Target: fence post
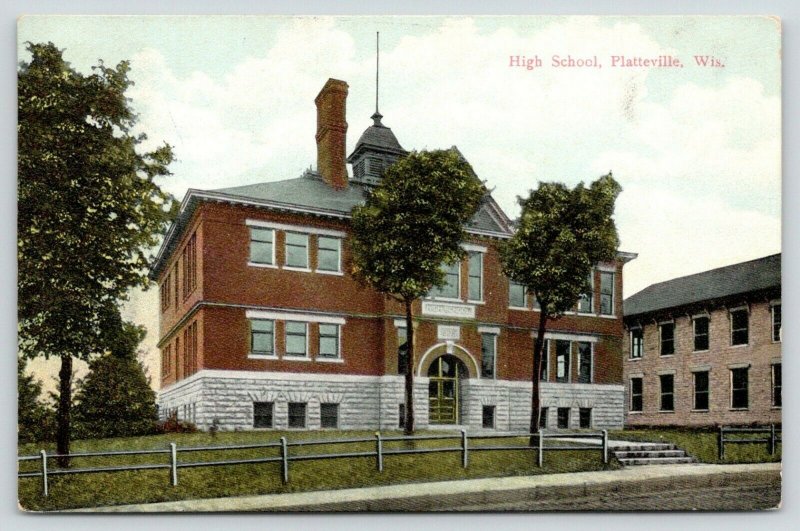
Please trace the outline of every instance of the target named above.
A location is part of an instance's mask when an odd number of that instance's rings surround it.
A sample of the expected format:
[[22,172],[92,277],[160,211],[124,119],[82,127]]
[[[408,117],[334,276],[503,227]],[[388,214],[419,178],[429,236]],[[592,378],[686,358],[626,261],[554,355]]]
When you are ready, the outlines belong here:
[[289,480],[288,457],[288,450],[286,437],[280,437],[281,448],[282,468],[282,481],[285,485]]
[[467,434],[466,429],[462,428],[461,431],[462,455],[462,467],[466,469],[468,465],[468,449]]
[[544,448],[543,439],[544,441],[543,434],[543,430],[539,428],[538,435],[538,466],[540,469],[543,465],[543,458]]
[[605,428],[602,432],[602,449],[603,463],[607,465],[609,461],[608,450],[608,433]]
[[176,443],[172,442],[169,444],[170,448],[171,466],[170,470],[170,474],[171,482],[172,486],[178,486],[177,463],[177,452]]
[[42,484],[43,494],[46,498],[49,494],[48,484],[47,465],[47,455],[45,450],[41,450],[40,453],[41,457],[42,475]]
[[383,462],[382,445],[382,441],[381,437],[380,432],[375,432],[376,442],[376,461],[378,473],[383,471]]
[[718,457],[720,461],[725,460],[724,445],[724,427],[720,425],[718,436]]
[[770,425],[770,438],[768,444],[769,455],[774,455],[776,448],[776,436],[775,427],[774,423]]

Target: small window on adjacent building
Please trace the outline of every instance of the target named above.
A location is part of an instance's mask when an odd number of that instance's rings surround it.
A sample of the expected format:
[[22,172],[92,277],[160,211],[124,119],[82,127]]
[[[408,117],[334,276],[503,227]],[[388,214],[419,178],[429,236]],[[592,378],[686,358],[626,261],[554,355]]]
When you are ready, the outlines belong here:
[[250,227],[250,253],[249,262],[257,264],[274,265],[274,229]]
[[780,342],[782,338],[781,322],[782,322],[781,308],[781,304],[776,304],[771,307],[772,313],[772,342]]
[[749,314],[747,309],[730,310],[731,336],[731,345],[744,345],[748,344],[749,336]]
[[285,265],[289,267],[304,268],[308,268],[308,235],[299,233],[289,232],[285,232],[285,248],[286,252]]
[[482,410],[482,427],[486,429],[495,429],[495,405],[483,405]]
[[540,408],[540,418],[539,425],[540,429],[547,429],[548,421],[548,415],[549,409],[546,407],[542,408]]
[[460,262],[456,262],[448,265],[446,264],[442,265],[442,269],[445,274],[445,284],[441,287],[435,287],[431,290],[430,295],[436,297],[455,299],[459,298],[460,274]]
[[250,321],[251,337],[251,353],[265,355],[274,355],[274,321],[269,320],[254,319]]
[[557,425],[559,429],[568,429],[569,427],[570,408],[557,408]]
[[694,337],[694,351],[705,351],[709,349],[709,318],[706,316],[698,316],[693,319]]
[[398,427],[402,429],[403,428],[405,428],[406,420],[405,408],[405,404],[401,403],[398,408],[399,414],[399,418]]
[[697,410],[704,411],[709,409],[709,372],[705,371],[693,372],[694,384],[694,409]]
[[630,358],[635,359],[642,358],[643,352],[643,329],[639,327],[635,328],[632,328],[629,333],[630,335]]
[[406,328],[404,327],[398,327],[397,330],[398,358],[398,374],[402,375],[406,374],[408,363],[408,350]]
[[581,295],[578,304],[578,312],[583,313],[593,313],[593,300],[594,280],[593,282],[594,275],[592,271],[589,276],[588,283],[589,288],[587,292]]
[[782,407],[782,365],[778,363],[772,365],[772,407]]
[[253,428],[273,428],[273,418],[274,402],[254,402],[253,405]]
[[483,253],[479,252],[469,252],[468,271],[468,299],[472,301],[483,301]]
[[338,428],[338,420],[339,404],[333,403],[320,403],[320,423],[322,428]]
[[579,408],[579,428],[591,428],[592,420],[592,408]]
[[748,368],[735,368],[731,370],[731,407],[734,409],[747,409],[749,404],[748,393]]
[[526,299],[526,286],[513,280],[509,280],[509,306],[513,308],[527,308]]
[[600,311],[602,315],[614,315],[614,273],[608,272],[600,272]]
[[660,345],[660,355],[663,356],[671,355],[675,353],[674,344],[674,335],[675,325],[673,321],[669,323],[663,323],[659,325]]
[[541,364],[540,381],[548,381],[548,375],[549,347],[550,343],[549,340],[545,340],[542,347],[541,360]]
[[630,411],[635,412],[641,412],[643,409],[643,379],[640,377],[635,377],[630,379]]
[[569,341],[561,340],[556,340],[556,381],[562,383],[569,382],[570,378],[570,358],[571,344]]
[[495,373],[496,353],[497,335],[485,333],[481,335],[482,347],[481,351],[482,355],[481,362],[481,378],[495,378]]
[[306,428],[306,403],[289,402],[288,405],[288,428]]
[[285,324],[285,330],[286,356],[307,356],[307,323],[291,321],[287,321]]
[[340,357],[339,347],[340,341],[339,335],[340,331],[340,327],[336,324],[319,324],[319,350],[318,357],[335,359]]
[[674,375],[670,374],[668,375],[659,375],[661,388],[660,397],[660,411],[674,411]]
[[591,383],[592,369],[592,343],[588,342],[577,342],[578,356],[578,383]]
[[318,246],[317,269],[322,271],[337,272],[341,272],[341,239],[334,237],[318,236]]

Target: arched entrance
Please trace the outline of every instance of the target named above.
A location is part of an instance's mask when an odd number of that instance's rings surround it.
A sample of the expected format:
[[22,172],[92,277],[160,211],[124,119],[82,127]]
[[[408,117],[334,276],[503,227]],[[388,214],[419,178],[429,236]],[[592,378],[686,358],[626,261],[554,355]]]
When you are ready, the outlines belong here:
[[468,376],[467,368],[463,362],[453,355],[445,354],[435,359],[428,369],[429,385],[429,424],[460,424],[460,398],[461,394],[460,381]]

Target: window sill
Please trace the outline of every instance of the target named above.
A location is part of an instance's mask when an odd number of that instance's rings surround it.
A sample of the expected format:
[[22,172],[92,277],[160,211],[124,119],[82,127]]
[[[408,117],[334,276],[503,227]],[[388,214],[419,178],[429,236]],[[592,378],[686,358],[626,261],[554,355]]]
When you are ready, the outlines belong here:
[[295,361],[308,362],[312,361],[310,357],[304,356],[300,356],[288,355],[284,354],[281,358],[281,360],[286,361]]
[[596,316],[600,318],[611,319],[615,319],[619,318],[615,315],[613,314],[600,314]]
[[736,411],[740,412],[744,412],[749,411],[749,407],[744,407],[746,408],[729,408],[729,411],[736,412]]
[[771,406],[770,410],[782,410],[782,406]]
[[520,307],[510,306],[509,305],[508,310],[528,311],[533,311],[529,308],[525,307]]
[[659,410],[658,413],[663,414],[675,414],[675,410]]
[[282,270],[283,269],[289,271],[306,272],[310,273],[313,271],[309,268],[305,267],[285,266],[283,266]]
[[313,272],[320,274],[336,276],[344,276],[344,274],[342,271],[338,271],[322,270],[318,269]]
[[628,411],[628,414],[637,415],[642,415],[643,413],[643,411],[637,410],[635,411]]
[[249,353],[248,352],[247,358],[250,359],[276,360],[278,359],[277,355],[272,354],[272,355],[267,354]]
[[343,364],[344,360],[341,358],[333,358],[317,357],[314,361],[325,363],[336,363]]
[[644,358],[640,357],[630,357],[629,356],[628,361],[640,361]]
[[708,409],[693,409],[689,411],[693,413],[708,413],[711,411]]
[[479,305],[485,305],[486,303],[486,301],[482,300],[469,300],[468,298],[467,302],[468,304]]
[[675,357],[675,356],[674,352],[673,354],[661,354],[660,353],[659,358],[671,358]]
[[728,349],[729,348],[745,348],[750,346],[748,342],[747,344],[745,344],[729,345]]
[[704,349],[706,350],[695,350],[691,352],[694,354],[698,354],[707,353],[711,350],[708,349]]
[[464,303],[463,299],[458,298],[436,297],[429,297],[424,300],[426,300],[438,302],[447,302],[460,303]]
[[247,265],[251,267],[263,268],[278,269],[277,265],[273,264],[259,263],[252,262],[248,262]]

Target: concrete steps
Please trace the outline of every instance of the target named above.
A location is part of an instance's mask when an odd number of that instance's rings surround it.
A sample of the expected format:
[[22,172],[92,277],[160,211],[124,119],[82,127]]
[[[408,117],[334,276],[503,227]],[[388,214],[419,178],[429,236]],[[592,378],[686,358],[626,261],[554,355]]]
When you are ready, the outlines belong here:
[[616,446],[611,450],[619,462],[624,466],[651,465],[678,464],[683,464],[694,463],[695,459],[687,454],[684,450],[678,448],[674,445],[657,443],[649,444],[631,444]]

